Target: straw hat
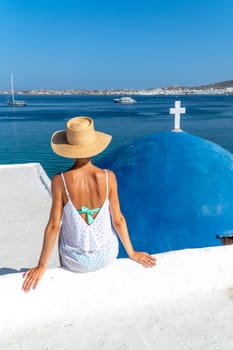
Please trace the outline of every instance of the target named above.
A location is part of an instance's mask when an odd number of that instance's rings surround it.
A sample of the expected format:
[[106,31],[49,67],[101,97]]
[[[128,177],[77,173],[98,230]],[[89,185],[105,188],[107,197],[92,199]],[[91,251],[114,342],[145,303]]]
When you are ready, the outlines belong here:
[[51,146],[53,151],[60,156],[68,158],[86,158],[97,155],[103,151],[109,144],[113,136],[101,132],[95,131],[94,126],[94,122],[91,118],[84,116],[78,116],[80,117],[75,117],[69,120],[66,125],[66,130],[57,131],[52,135],[51,142]]

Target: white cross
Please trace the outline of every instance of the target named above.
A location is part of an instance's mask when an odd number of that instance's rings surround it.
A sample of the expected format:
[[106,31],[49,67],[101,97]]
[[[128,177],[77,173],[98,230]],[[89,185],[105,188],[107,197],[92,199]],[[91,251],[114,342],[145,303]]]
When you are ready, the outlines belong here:
[[180,115],[186,113],[186,108],[181,108],[181,102],[179,101],[175,101],[175,108],[170,108],[169,113],[175,115],[174,125],[174,129],[171,131],[180,132],[183,130],[180,127]]

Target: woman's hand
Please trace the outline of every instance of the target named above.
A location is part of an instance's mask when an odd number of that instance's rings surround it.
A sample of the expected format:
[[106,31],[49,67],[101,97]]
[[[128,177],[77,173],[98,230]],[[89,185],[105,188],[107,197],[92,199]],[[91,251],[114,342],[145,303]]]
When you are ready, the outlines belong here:
[[29,270],[23,274],[23,278],[25,278],[25,279],[22,286],[22,290],[25,292],[29,292],[31,288],[34,289],[37,287],[38,283],[44,274],[46,269],[38,266]]
[[133,260],[139,263],[145,267],[152,267],[156,265],[156,258],[147,253],[143,252],[133,251],[133,253],[131,253],[129,257]]

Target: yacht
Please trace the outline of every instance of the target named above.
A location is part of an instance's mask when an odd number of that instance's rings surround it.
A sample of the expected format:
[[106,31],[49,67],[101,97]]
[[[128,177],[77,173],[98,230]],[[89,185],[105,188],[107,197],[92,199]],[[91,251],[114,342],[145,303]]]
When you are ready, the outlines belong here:
[[119,97],[121,98],[116,98],[112,100],[117,103],[128,104],[136,103],[137,101],[134,99],[130,97]]

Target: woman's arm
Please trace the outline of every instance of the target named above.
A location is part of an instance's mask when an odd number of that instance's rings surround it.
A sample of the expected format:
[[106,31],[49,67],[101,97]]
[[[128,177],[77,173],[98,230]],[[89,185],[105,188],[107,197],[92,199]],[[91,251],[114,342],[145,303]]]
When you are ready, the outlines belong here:
[[37,266],[25,272],[23,276],[25,279],[22,287],[23,291],[28,292],[31,288],[35,289],[39,281],[43,275],[45,271],[49,261],[57,236],[59,232],[61,219],[63,208],[62,188],[61,183],[60,177],[61,176],[57,175],[53,178],[51,186],[52,198],[52,203],[49,220],[44,233],[44,237],[43,244],[39,261]]
[[112,219],[112,223],[128,255],[131,259],[136,261],[146,267],[153,267],[156,263],[156,259],[148,253],[135,251],[132,245],[129,235],[125,218],[121,212],[120,207],[118,195],[117,184],[116,178],[113,172],[109,172],[109,193],[110,211]]

